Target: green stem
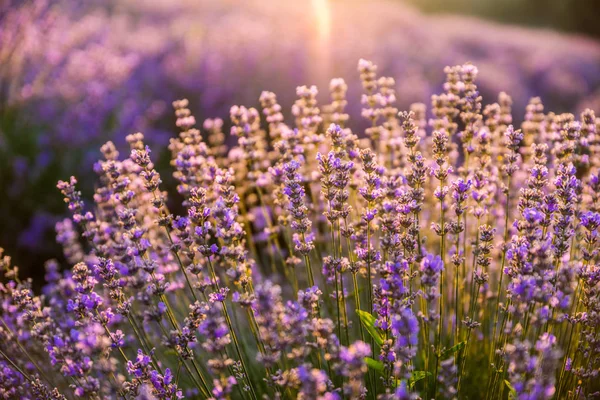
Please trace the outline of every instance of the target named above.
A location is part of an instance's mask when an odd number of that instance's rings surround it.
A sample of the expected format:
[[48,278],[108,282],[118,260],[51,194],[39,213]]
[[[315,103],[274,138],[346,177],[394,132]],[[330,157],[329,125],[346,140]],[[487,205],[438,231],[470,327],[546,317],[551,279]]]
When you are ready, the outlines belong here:
[[[313,275],[311,263],[310,258],[308,254],[304,255],[305,264],[307,271],[307,273],[309,285],[311,287],[315,286],[314,276]],[[303,242],[306,242],[305,234],[306,233],[302,232],[302,238]]]
[[338,336],[341,342],[342,337],[341,334],[341,329],[340,308],[340,297],[338,279],[338,274],[337,270],[335,272],[334,270],[335,286],[336,295],[335,293],[336,305],[336,310],[337,324]]
[[499,306],[501,298],[504,269],[506,258],[506,249],[508,238],[508,229],[510,205],[510,195],[511,177],[509,174],[507,181],[507,191],[505,212],[504,231],[503,246],[500,270],[500,275],[497,292],[496,304],[494,310],[492,344],[490,351],[489,360],[490,366],[491,366],[496,348],[496,339],[497,327],[499,312]]
[[344,322],[344,328],[346,340],[347,345],[351,345],[350,344],[348,325],[348,317],[347,313],[345,297],[344,290],[344,286],[343,275],[341,271],[339,275],[340,280],[341,302],[342,306],[342,310]]
[[256,394],[251,380],[250,381],[250,376],[241,352],[237,336],[231,322],[227,308],[225,303],[223,301],[223,309],[226,321],[230,331],[231,331],[235,349],[243,369],[247,381],[250,388],[251,394],[254,400],[259,400]]
[[[454,345],[458,344],[460,337],[460,301],[459,297],[460,265],[457,260],[457,263],[455,264],[454,289],[454,302],[456,311],[455,320]],[[456,236],[455,249],[456,247],[457,257],[458,255],[460,244],[460,232]],[[456,354],[455,363],[459,362],[458,361],[458,354]]]
[[[243,370],[247,381],[251,391],[252,397],[257,400],[257,397],[247,369],[239,347],[237,336],[234,329],[228,312],[227,307],[225,302],[222,302],[222,308],[223,314],[225,318],[234,343],[234,346]],[[216,273],[210,257],[207,257],[208,260],[209,270],[212,278],[214,290],[218,291],[220,290],[217,279]]]
[[[171,235],[169,228],[165,225],[163,226],[168,237],[172,253],[175,257],[181,270],[183,273],[188,287],[195,301],[199,301],[196,295],[186,270],[180,258],[178,253],[174,247],[174,242]],[[153,198],[155,201],[159,199],[156,194],[156,189],[152,193]],[[165,206],[163,205],[161,206],[162,212],[167,214],[169,213]]]
[[34,366],[47,383],[53,386],[57,386],[51,382],[47,376],[34,360],[29,353],[21,344],[16,335],[10,328],[6,323],[2,317],[0,317],[0,321],[3,325],[10,335],[14,337],[14,341],[22,352],[23,352],[28,359]]
[[[437,398],[437,378],[439,370],[441,351],[442,339],[444,320],[444,274],[447,273],[445,267],[440,274],[439,312],[438,328],[436,342],[436,357],[435,372],[433,377],[434,381],[433,390],[433,397]],[[444,261],[445,259],[445,213],[443,199],[442,197],[440,200],[440,224],[441,234],[440,257],[442,261],[442,265],[445,265]],[[440,187],[443,192],[444,182],[443,178],[440,182]]]
[[27,380],[32,383],[35,381],[27,374],[11,359],[10,359],[6,353],[5,354],[1,348],[0,350],[0,354],[6,361],[10,363],[13,368],[18,372]]

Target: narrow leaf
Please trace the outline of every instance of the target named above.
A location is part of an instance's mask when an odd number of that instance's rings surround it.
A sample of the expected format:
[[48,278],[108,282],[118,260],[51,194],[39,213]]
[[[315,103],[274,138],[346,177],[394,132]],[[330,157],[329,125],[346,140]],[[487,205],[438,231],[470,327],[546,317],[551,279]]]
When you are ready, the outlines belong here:
[[450,348],[443,351],[440,356],[441,359],[444,359],[453,354],[458,352],[465,346],[466,342],[464,341],[455,345]]
[[379,361],[369,357],[365,357],[365,361],[368,367],[374,370],[381,372],[383,372],[384,368],[384,366],[383,362]]
[[413,371],[410,378],[408,382],[409,384],[409,388],[412,389],[417,382],[427,377],[432,375],[431,372],[425,371]]
[[504,380],[505,385],[506,385],[509,390],[508,398],[511,399],[515,399],[517,398],[517,394],[515,389],[508,380]]
[[369,313],[361,310],[356,310],[363,325],[367,329],[368,333],[372,336],[376,343],[380,346],[383,344],[383,336],[380,332],[375,326],[375,317]]

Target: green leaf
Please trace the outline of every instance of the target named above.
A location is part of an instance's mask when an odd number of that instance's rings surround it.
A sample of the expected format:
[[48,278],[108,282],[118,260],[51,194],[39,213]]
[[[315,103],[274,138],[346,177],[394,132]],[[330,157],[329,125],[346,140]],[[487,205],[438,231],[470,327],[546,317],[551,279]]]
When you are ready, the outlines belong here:
[[376,371],[383,372],[384,368],[384,366],[383,362],[374,359],[369,357],[365,357],[365,361],[368,367]]
[[380,346],[383,344],[383,336],[380,332],[378,328],[375,327],[375,317],[369,313],[361,310],[356,310],[363,325],[367,330],[370,335],[372,336],[376,343]]
[[449,356],[460,351],[465,345],[467,343],[464,341],[455,345],[450,348],[443,351],[440,356],[441,359],[444,359]]
[[508,398],[511,399],[515,399],[517,398],[517,394],[515,389],[514,388],[508,380],[504,380],[505,385],[506,385],[509,390]]
[[427,377],[432,375],[431,372],[425,371],[413,371],[410,378],[408,382],[410,390],[411,389],[413,389],[415,384],[419,381],[424,379]]

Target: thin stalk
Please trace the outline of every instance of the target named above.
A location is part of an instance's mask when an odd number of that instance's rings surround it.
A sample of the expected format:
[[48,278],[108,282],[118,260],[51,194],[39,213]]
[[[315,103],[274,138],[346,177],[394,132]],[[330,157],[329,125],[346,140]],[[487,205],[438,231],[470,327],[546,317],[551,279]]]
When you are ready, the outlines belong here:
[[[340,270],[340,279],[342,298],[342,308],[344,320],[344,327],[347,345],[351,344],[350,343],[349,334],[348,319],[348,315],[347,311],[345,294],[343,274],[344,270]],[[337,221],[337,228],[336,228],[338,239],[338,257],[341,258],[343,253],[342,242],[341,227],[341,223],[339,219]],[[334,246],[335,248],[335,241]]]
[[271,267],[274,273],[276,272],[276,265],[275,256],[272,251],[272,245],[275,245],[277,248],[279,253],[281,254],[281,246],[278,237],[271,238],[271,233],[273,230],[273,224],[265,202],[262,190],[258,185],[256,189],[259,200],[261,207],[262,212],[269,230],[269,234],[267,237],[269,251],[269,255],[271,259]]
[[[508,336],[505,332],[506,325],[508,321],[512,321],[512,314],[508,311],[510,307],[512,303],[512,299],[509,298],[506,309],[507,309],[507,312],[504,314],[500,329],[498,340],[498,344],[502,347],[506,346]],[[491,390],[487,390],[491,393],[491,399],[495,393],[496,387],[496,383],[499,376],[504,363],[503,362],[502,358],[495,357],[495,363],[497,366],[493,374]]]
[[[336,311],[337,325],[338,337],[341,343],[342,339],[341,330],[340,305],[340,296],[338,280],[338,273],[337,268],[334,270],[335,288]],[[337,254],[335,240],[334,223],[335,222],[331,221],[330,228],[331,250],[334,260],[337,260]],[[328,201],[329,212],[333,212],[332,208],[331,201]]]
[[[225,302],[223,302],[222,307],[223,314],[225,318],[234,343],[235,348],[249,386],[251,390],[252,397],[256,400],[258,399],[254,390],[253,384],[250,380],[250,375],[248,374],[248,370],[246,366],[240,350],[238,341],[237,336],[233,328],[229,314]],[[218,292],[219,288],[215,270],[210,257],[207,257],[208,261],[209,269],[212,279],[213,283],[213,288]]]
[[[182,272],[183,272],[187,285],[195,301],[199,301],[197,297],[186,270],[180,258],[178,253],[175,249],[174,244],[169,228],[165,225],[163,226],[169,240],[170,245],[172,254],[174,255]],[[157,202],[158,198],[156,194],[156,190],[153,190],[152,193],[153,199]],[[164,204],[161,207],[163,213],[167,214],[169,213]]]
[[349,346],[350,344],[348,325],[348,317],[347,313],[345,297],[344,292],[344,284],[342,272],[341,271],[339,275],[340,281],[341,300],[342,304],[342,310],[344,322],[344,330],[345,332],[346,342]]
[[[361,305],[359,293],[359,289],[357,277],[357,272],[352,272],[353,282],[353,286],[356,310],[361,310]],[[346,237],[346,241],[348,252],[348,257],[350,261],[351,266],[354,267],[355,265],[355,261],[353,255],[353,248],[349,237]],[[368,373],[370,386],[372,390],[370,391],[373,399],[376,397],[374,392],[375,386],[374,379],[375,379],[373,370],[369,368]],[[357,323],[359,330],[361,341],[365,342],[365,337],[361,321],[358,313],[356,313]],[[344,221],[346,228],[348,225],[347,216]]]
[[[200,382],[197,381],[195,376],[192,371],[182,357],[181,361],[183,365],[186,369],[189,375],[198,389],[201,391],[207,400],[210,396],[211,391],[210,391],[206,382],[203,376],[204,375],[200,373],[199,369],[193,359],[191,360],[195,370],[198,375],[200,379]],[[163,326],[161,321],[157,321],[157,324],[165,337],[168,337],[168,332]]]
[[521,340],[522,340],[526,339],[529,331],[531,316],[535,311],[536,306],[537,304],[535,303],[531,303],[528,310],[526,313],[525,326]]
[[[173,328],[179,332],[181,332],[181,330],[169,301],[164,293],[160,295],[161,301],[165,304],[166,308],[166,313],[169,320]],[[192,357],[191,362],[198,375],[200,378],[202,385],[206,391],[206,393],[210,394],[210,391],[203,375],[200,371],[195,360]],[[153,270],[151,276],[155,283],[159,282]],[[147,253],[144,253],[144,256],[141,257],[145,259],[149,257]],[[183,271],[187,278],[187,275],[184,268],[183,270]],[[193,290],[190,285],[190,287],[195,298]],[[166,335],[167,338],[170,335]],[[156,197],[153,192],[154,197]],[[190,283],[188,279],[188,284]]]
[[[370,221],[367,224],[367,250],[368,254],[367,263],[367,280],[368,290],[367,290],[369,309],[370,314],[373,314],[372,284],[372,275],[370,259],[371,242],[371,238]],[[375,360],[376,355],[376,351],[374,338],[371,335],[370,342],[372,350],[372,356]],[[374,376],[374,392],[377,392],[377,381],[376,376]],[[368,206],[370,209],[370,202]],[[375,375],[375,371],[373,374]]]
[[[464,228],[463,235],[463,256],[461,270],[462,280],[460,283],[461,286],[459,291],[464,292],[467,282],[467,272],[466,265],[467,261],[468,227],[467,223],[468,221],[467,217],[468,211],[463,214],[463,224]],[[460,304],[463,314],[464,312],[465,301],[463,298],[463,303]]]
[[[293,268],[292,281],[292,286],[297,297],[297,295],[299,290],[299,287],[298,280],[299,282],[297,268],[295,267],[291,267]],[[288,252],[290,256],[294,253],[294,251],[290,243],[292,241],[286,235],[287,231],[284,231],[283,234],[284,238],[284,242],[286,245]],[[287,268],[287,265],[284,264],[284,268]]]
[[337,323],[338,337],[340,338],[340,342],[342,337],[341,333],[341,329],[340,308],[340,302],[338,278],[338,274],[337,269],[335,272],[334,270],[335,286],[335,292],[336,292],[335,296],[336,302],[336,311]]
[[[476,251],[474,251],[473,258],[473,268],[471,290],[470,309],[469,307],[470,315],[470,323],[474,320],[476,313],[477,298],[479,293],[479,286],[474,280],[476,263],[475,265]],[[471,333],[474,328],[468,327],[467,335],[465,344],[463,352],[463,356],[461,366],[459,372],[457,386],[457,394],[460,398],[460,390],[468,353],[468,350],[470,341]],[[479,230],[478,230],[475,247],[477,249],[479,241]]]
[[[198,389],[204,394],[206,398],[210,397],[210,391],[204,377],[200,372],[195,360],[192,357],[191,362],[196,370],[202,384],[199,385],[186,363],[182,360],[184,365],[188,371]],[[163,293],[160,297],[162,302],[165,304],[168,318],[174,328],[180,332],[180,329],[168,300],[166,296]],[[158,362],[154,359],[154,355],[151,355],[151,359],[160,372],[160,368]],[[152,271],[151,276],[155,284],[157,281],[156,275]],[[94,242],[90,239],[90,244],[94,249],[98,250]],[[146,262],[149,254],[145,253],[142,257]],[[179,260],[180,265],[185,275],[186,273],[182,266],[181,260]],[[154,190],[152,193],[155,201],[157,198]],[[88,230],[87,226],[87,222],[84,222],[84,227],[86,231]],[[166,337],[170,336],[163,329],[164,336]],[[159,321],[159,327],[163,328],[161,323]],[[167,229],[167,231],[170,240],[170,235]],[[192,288],[192,294],[195,296]],[[162,206],[166,209],[166,206]]]
[[[353,285],[355,302],[355,306],[357,310],[361,310],[360,304],[360,300],[358,288],[358,284],[357,280],[356,273],[352,273],[353,281]],[[361,340],[362,341],[364,342],[364,333],[360,319],[358,317],[358,323]]]
[[2,317],[0,317],[0,321],[1,321],[3,325],[10,335],[14,337],[14,341],[22,352],[23,352],[28,359],[34,366],[47,383],[51,385],[56,386],[55,384],[51,382],[47,376],[34,360],[29,353],[21,344],[16,335],[10,328],[6,323]]
[[[246,237],[248,241],[248,247],[249,245],[250,252],[253,256],[253,258],[257,260],[259,259],[257,250],[253,239],[252,236],[249,224],[244,224],[244,229],[246,233]],[[246,217],[248,213],[247,212],[245,205],[243,201],[238,203],[239,207],[240,214],[242,217]]]
[[[256,342],[259,351],[262,355],[266,355],[266,350],[265,346],[262,341],[258,324],[256,321],[253,311],[249,308],[246,308],[247,316],[250,324],[251,330]],[[266,373],[269,378],[272,376],[272,372],[269,367],[265,366]],[[280,395],[280,391],[279,387],[275,387],[277,391]]]
[[[463,280],[461,283],[461,292],[465,290],[467,275],[466,267],[467,257],[468,233],[468,212],[463,212],[463,223],[464,227],[463,236],[463,251],[462,274]],[[470,153],[466,150],[465,155],[464,172],[464,178],[467,179],[469,175],[469,171]],[[461,306],[464,312],[464,304],[461,304]]]
[[[436,359],[435,372],[433,377],[434,381],[433,396],[435,399],[437,396],[437,378],[439,370],[442,338],[444,321],[444,274],[447,272],[445,267],[440,274],[439,312],[438,328],[436,342]],[[443,198],[440,198],[440,223],[441,233],[440,256],[442,261],[442,265],[445,265],[444,261],[445,259],[445,214]],[[440,182],[440,186],[443,190],[444,184],[444,178]]]
[[465,345],[463,352],[463,356],[462,361],[459,372],[457,384],[457,396],[461,397],[460,396],[460,392],[463,374],[463,373],[465,366],[470,338],[472,330],[471,328],[468,328],[467,333]]
[[[459,295],[460,268],[460,264],[458,262],[453,266],[455,267],[454,288],[455,292],[454,294],[455,316],[454,345],[458,344],[460,340],[460,325],[461,321],[460,314],[460,309],[463,307],[460,307],[461,301]],[[456,236],[455,248],[458,255],[460,244],[460,231]],[[458,366],[459,360],[459,354],[457,351],[455,354],[455,365]]]
[[[176,376],[175,384],[178,388],[179,387],[179,383],[181,368],[181,361],[179,361],[177,369]],[[174,400],[176,397],[176,393],[174,393],[173,396]]]
[[1,348],[0,350],[0,356],[2,356],[6,361],[10,363],[13,368],[18,372],[27,380],[32,383],[35,381],[26,373],[11,359],[8,356]]
[[[371,242],[371,234],[370,223],[367,223],[367,250],[368,254],[367,263],[367,278],[368,286],[367,290],[369,309],[369,311],[372,315],[373,311],[372,286],[372,274],[370,258]],[[369,207],[370,209],[370,204]]]
[[[506,326],[508,322],[512,323],[513,318],[514,314],[507,312],[505,316],[501,325],[501,330],[499,338],[499,342],[502,348],[504,348],[508,342],[509,336],[506,332]],[[496,371],[492,388],[492,394],[495,393],[496,387],[496,382],[500,383],[502,381],[501,377],[507,373],[505,371],[501,371],[504,367],[504,360],[501,358],[498,359],[499,368],[496,369]],[[512,303],[510,298],[507,307],[507,311]],[[503,391],[503,386],[501,386],[499,390]],[[496,381],[497,377],[499,379]]]
[[253,399],[258,400],[258,398],[254,390],[253,384],[250,379],[250,376],[241,352],[237,336],[231,322],[227,308],[225,303],[223,303],[223,309],[227,325],[228,325],[229,329],[232,333],[232,337],[236,351],[243,369],[246,376],[246,380],[248,381],[250,389]]
[[496,304],[494,310],[492,344],[490,351],[489,362],[491,366],[492,363],[496,347],[496,336],[499,311],[499,306],[501,298],[504,269],[506,258],[506,246],[508,239],[508,229],[510,205],[510,195],[511,177],[509,174],[507,181],[507,191],[505,212],[504,231],[503,246],[500,270],[500,276],[497,291],[497,295]]
[[[355,305],[357,310],[361,310],[361,305],[360,301],[358,281],[356,276],[357,272],[352,272],[353,280],[353,285],[355,301]],[[353,271],[355,266],[355,261],[353,255],[353,248],[350,239],[346,236],[346,241],[348,252],[348,257]],[[357,313],[357,326],[358,324],[361,339],[364,343],[364,334],[361,321]],[[348,226],[348,222],[346,217],[345,222],[345,226]]]
[[132,316],[128,313],[127,318],[132,327],[137,338],[143,348],[145,353],[150,355],[154,368],[159,371],[162,376],[164,374],[160,365],[157,361],[152,351],[150,346],[147,341],[148,340],[145,336],[145,334],[142,336],[139,332],[140,330]]
[[[304,256],[305,264],[307,271],[307,273],[309,285],[311,287],[315,286],[314,276],[313,275],[312,268],[309,255],[305,254]],[[306,233],[302,232],[302,238],[303,242],[306,242],[305,234]]]
[[[113,334],[112,334],[107,326],[104,322],[100,322],[101,318],[98,310],[96,308],[96,313],[98,317],[98,319],[108,336],[111,341],[112,341]],[[127,364],[129,360],[127,356],[126,356],[121,347],[117,347],[118,350],[125,362]]]
[[557,398],[560,398],[561,390],[562,392],[563,381],[564,375],[566,371],[566,365],[570,354],[574,330],[575,330],[573,325],[571,325],[571,327],[567,346],[564,359],[559,376],[558,384],[558,388],[556,394]]
[[[179,325],[174,315],[174,313],[166,296],[162,293],[161,298],[166,307],[166,313],[169,320],[173,328],[179,332],[181,332]],[[198,366],[194,358],[190,360],[193,366],[201,381],[202,385],[205,389],[207,393],[210,393],[210,390],[208,390],[208,386],[205,379]],[[165,332],[166,337],[170,336]],[[154,276],[154,273],[151,274]],[[186,366],[187,369],[187,363]]]
[[[567,349],[565,352],[564,359],[561,370],[559,381],[559,386],[557,392],[557,397],[558,399],[562,390],[563,377],[566,370],[566,363],[570,356],[572,340],[575,335],[574,334],[577,329],[577,325],[573,324],[571,326],[568,342]],[[581,288],[580,282],[578,281],[576,292],[575,300],[572,307],[571,314],[576,313],[579,307],[580,302]]]

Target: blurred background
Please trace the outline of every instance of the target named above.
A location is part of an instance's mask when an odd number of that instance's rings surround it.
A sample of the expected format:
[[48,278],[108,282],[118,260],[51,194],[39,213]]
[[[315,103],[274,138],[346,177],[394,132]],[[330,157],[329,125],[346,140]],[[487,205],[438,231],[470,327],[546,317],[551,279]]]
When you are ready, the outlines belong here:
[[600,1],[582,0],[314,0],[292,1],[268,0],[116,0],[100,1],[0,0],[0,242],[26,275],[39,274],[46,259],[63,257],[55,241],[54,224],[68,214],[55,182],[76,174],[89,205],[95,179],[93,164],[99,157],[99,146],[110,139],[124,150],[124,135],[142,130],[159,159],[158,165],[167,187],[171,184],[166,144],[176,133],[170,103],[186,96],[197,119],[220,116],[228,125],[228,110],[233,103],[257,107],[261,90],[275,91],[284,109],[289,110],[295,98],[296,85],[319,85],[321,102],[327,101],[329,79],[342,76],[349,85],[349,110],[354,119],[352,127],[360,132],[360,84],[356,70],[358,58],[369,58],[379,66],[379,74],[396,78],[399,107],[406,110],[413,101],[429,104],[430,95],[440,91],[444,78],[443,67],[471,61],[479,67],[479,84],[485,104],[495,101],[500,90],[513,96],[516,123],[522,120],[529,97],[541,96],[547,110],[579,112],[586,106],[600,105]]
[[600,37],[600,24],[598,24],[598,18],[600,14],[600,2],[593,0],[405,0],[411,5],[427,13],[450,13],[477,16],[488,20],[519,25],[551,29]]

